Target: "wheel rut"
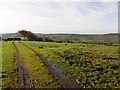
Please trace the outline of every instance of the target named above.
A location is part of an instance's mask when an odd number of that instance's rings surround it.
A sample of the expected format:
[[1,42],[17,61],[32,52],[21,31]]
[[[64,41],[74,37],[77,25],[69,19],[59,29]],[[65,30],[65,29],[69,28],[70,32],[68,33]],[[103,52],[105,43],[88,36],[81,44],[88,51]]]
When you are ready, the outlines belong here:
[[75,79],[71,79],[60,70],[55,64],[51,62],[45,57],[40,53],[39,53],[35,50],[24,44],[20,42],[20,44],[21,44],[26,47],[28,48],[36,54],[36,56],[38,56],[43,62],[45,64],[52,75],[52,76],[56,78],[58,83],[60,84],[61,88],[81,88],[79,84],[77,83]]
[[17,88],[33,88],[34,86],[31,80],[28,72],[26,68],[23,60],[24,60],[20,52],[15,44],[15,42],[13,42],[13,45],[15,49],[15,53],[16,61],[15,66],[15,70],[17,74]]

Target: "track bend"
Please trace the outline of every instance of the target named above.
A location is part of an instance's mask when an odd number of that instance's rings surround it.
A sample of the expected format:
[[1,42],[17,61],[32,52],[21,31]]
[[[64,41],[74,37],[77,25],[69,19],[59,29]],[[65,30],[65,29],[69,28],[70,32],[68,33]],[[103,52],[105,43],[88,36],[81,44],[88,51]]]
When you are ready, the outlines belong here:
[[33,84],[28,73],[23,60],[24,60],[20,52],[15,44],[15,42],[13,42],[13,45],[15,49],[15,53],[16,61],[15,66],[15,70],[17,74],[17,84],[18,84],[17,88],[33,88]]
[[45,64],[52,75],[53,76],[56,78],[58,83],[60,84],[61,88],[80,88],[80,84],[79,86],[77,82],[76,81],[76,80],[68,78],[68,76],[63,73],[56,65],[51,62],[40,53],[39,53],[35,50],[24,44],[20,42],[20,43],[34,52],[43,62]]

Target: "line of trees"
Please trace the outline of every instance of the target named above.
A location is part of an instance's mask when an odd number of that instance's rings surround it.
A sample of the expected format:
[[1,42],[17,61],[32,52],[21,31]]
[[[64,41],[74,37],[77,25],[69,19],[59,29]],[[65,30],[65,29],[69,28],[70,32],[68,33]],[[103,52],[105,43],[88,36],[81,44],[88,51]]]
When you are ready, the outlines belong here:
[[24,38],[25,41],[26,37],[28,41],[37,41],[50,42],[64,43],[78,43],[91,44],[101,44],[108,45],[112,45],[113,43],[108,42],[110,43],[106,42],[77,42],[70,40],[56,41],[53,40],[48,37],[39,37],[37,36],[33,33],[29,31],[24,30],[20,30],[20,31],[17,32],[21,34],[22,34]]

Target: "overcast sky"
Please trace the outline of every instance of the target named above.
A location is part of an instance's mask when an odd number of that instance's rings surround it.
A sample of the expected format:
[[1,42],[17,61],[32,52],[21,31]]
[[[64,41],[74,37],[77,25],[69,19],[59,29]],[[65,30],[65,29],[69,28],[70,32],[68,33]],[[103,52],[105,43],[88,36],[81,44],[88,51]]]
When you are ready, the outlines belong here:
[[0,0],[0,33],[13,33],[18,31],[19,30],[23,29],[31,31],[37,33],[35,32],[42,33],[77,33],[81,34],[90,33],[109,33],[118,32],[118,0],[94,0],[97,2],[93,2],[93,0],[71,0],[67,1],[69,0],[48,0],[44,0],[44,2],[41,0]]

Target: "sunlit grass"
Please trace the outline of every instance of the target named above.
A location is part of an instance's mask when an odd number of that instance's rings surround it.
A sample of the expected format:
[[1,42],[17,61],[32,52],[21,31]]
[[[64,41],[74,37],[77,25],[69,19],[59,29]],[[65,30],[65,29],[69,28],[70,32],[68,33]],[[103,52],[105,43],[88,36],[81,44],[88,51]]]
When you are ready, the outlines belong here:
[[14,51],[13,47],[12,42],[2,42],[2,73],[1,71],[2,75],[2,84],[3,88],[5,88],[12,87],[10,88],[14,87],[14,84],[15,80],[14,82],[15,78],[14,63],[15,62],[14,59],[15,61],[14,56]]
[[81,78],[80,85],[85,88],[93,87],[98,88],[104,88],[108,87],[115,88],[120,87],[119,82],[120,84],[120,63],[118,57],[118,46],[112,46],[92,44],[88,44],[64,43],[45,42],[21,42],[41,53],[45,56],[51,61],[55,63],[71,77],[76,77]]
[[55,80],[48,71],[47,67],[43,64],[42,60],[41,60],[36,56],[34,52],[27,48],[17,42],[16,45],[20,51],[21,54],[24,59],[24,62],[31,78],[33,81],[34,83],[35,81],[35,88],[57,88],[59,87],[56,81]]

